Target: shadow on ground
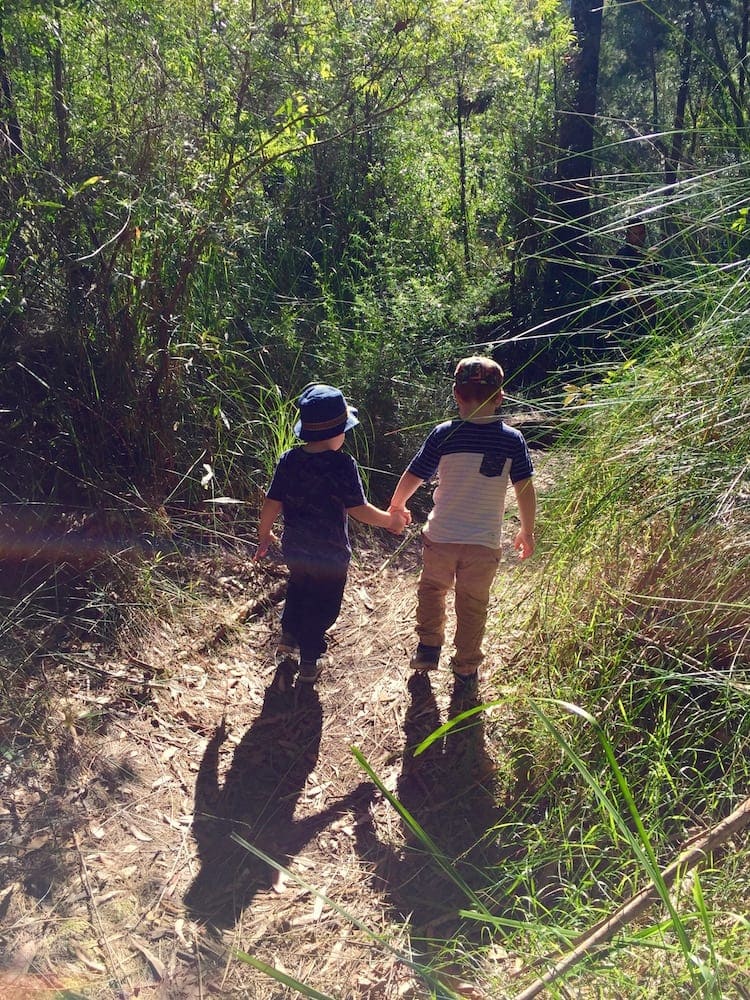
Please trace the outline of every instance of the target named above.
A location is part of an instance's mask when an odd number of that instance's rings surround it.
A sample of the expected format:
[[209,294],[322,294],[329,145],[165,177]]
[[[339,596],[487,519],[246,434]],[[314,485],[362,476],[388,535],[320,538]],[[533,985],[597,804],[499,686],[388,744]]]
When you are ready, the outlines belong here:
[[442,724],[428,674],[414,674],[409,681],[410,702],[405,719],[405,752],[396,794],[401,804],[435,847],[430,849],[419,834],[402,818],[406,843],[401,852],[378,841],[374,825],[364,817],[357,825],[357,850],[372,870],[374,885],[382,890],[402,920],[410,922],[412,943],[423,942],[426,951],[457,935],[472,936],[479,926],[462,918],[460,911],[472,907],[471,893],[481,894],[487,888],[488,870],[499,864],[500,854],[493,831],[501,817],[493,794],[494,766],[485,746],[482,713],[459,717],[479,704],[476,695],[454,694],[447,717],[456,720],[455,727],[417,754],[417,747]]
[[318,758],[322,726],[322,710],[318,695],[312,686],[298,681],[296,688],[282,666],[265,692],[262,710],[237,747],[223,784],[219,782],[219,751],[227,735],[223,720],[205,750],[196,782],[193,831],[201,867],[186,893],[184,903],[191,917],[219,929],[232,927],[259,891],[271,887],[277,871],[232,838],[234,833],[285,867],[308,842],[337,817],[350,810],[361,794],[361,787],[316,814],[296,821],[293,817],[302,789]]

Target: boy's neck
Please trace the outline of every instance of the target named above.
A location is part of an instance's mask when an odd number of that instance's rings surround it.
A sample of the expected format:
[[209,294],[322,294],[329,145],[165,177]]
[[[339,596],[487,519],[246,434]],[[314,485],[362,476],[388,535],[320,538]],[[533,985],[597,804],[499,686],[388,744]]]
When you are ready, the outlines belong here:
[[499,407],[499,403],[495,400],[490,400],[482,404],[474,402],[465,402],[458,399],[457,404],[460,418],[464,420],[484,420],[498,416],[497,411]]
[[331,450],[335,450],[334,439],[326,439],[326,440],[314,442],[306,442],[303,446],[304,451],[311,454],[320,453]]

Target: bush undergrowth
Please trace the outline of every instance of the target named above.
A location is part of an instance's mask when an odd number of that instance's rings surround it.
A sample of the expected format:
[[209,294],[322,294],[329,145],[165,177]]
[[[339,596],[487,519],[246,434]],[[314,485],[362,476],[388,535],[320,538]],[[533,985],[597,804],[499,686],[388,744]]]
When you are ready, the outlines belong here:
[[[537,666],[524,682],[577,707],[573,716],[537,701],[540,724],[527,733],[533,760],[531,796],[544,843],[529,835],[518,860],[504,869],[503,884],[525,870],[530,920],[515,947],[548,950],[542,926],[552,919],[580,932],[657,876],[691,836],[724,818],[747,796],[750,785],[750,670],[748,570],[750,562],[750,448],[747,295],[743,284],[717,270],[699,290],[705,302],[702,318],[668,341],[656,332],[625,346],[620,364],[586,380],[585,391],[569,391],[569,432],[559,445],[567,471],[543,500],[544,562],[538,569],[523,657]],[[738,941],[739,927],[746,927],[747,880],[736,876],[737,857],[748,857],[747,835],[740,835],[706,871],[687,873],[672,892],[660,891],[660,904],[620,931],[608,958],[600,957],[578,982],[605,983],[619,995],[723,997],[742,979],[750,954]],[[652,859],[646,871],[637,858],[645,848]],[[548,890],[538,895],[539,875]],[[554,859],[554,878],[546,867]]]

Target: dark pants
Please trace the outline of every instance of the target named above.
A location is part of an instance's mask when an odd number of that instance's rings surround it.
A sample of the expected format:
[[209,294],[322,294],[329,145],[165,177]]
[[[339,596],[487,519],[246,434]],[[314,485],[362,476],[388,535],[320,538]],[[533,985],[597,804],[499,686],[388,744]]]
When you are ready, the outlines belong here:
[[294,637],[299,644],[301,660],[315,660],[327,650],[325,633],[336,621],[340,612],[347,575],[348,566],[329,565],[306,562],[288,561],[290,572],[284,609],[281,621],[282,631]]

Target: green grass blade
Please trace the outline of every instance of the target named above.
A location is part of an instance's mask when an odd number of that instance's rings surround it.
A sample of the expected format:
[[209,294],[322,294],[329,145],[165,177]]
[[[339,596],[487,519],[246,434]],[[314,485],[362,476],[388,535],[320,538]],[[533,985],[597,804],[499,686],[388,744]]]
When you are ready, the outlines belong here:
[[403,805],[385,786],[359,749],[352,746],[352,752],[355,758],[382,794],[396,811],[404,823],[423,845],[439,868],[444,872],[453,883],[461,889],[477,910],[489,917],[490,912],[466,882],[456,871],[450,858],[443,852],[422,827],[416,819]]
[[503,704],[505,700],[497,700],[479,705],[466,710],[460,713],[448,720],[436,729],[423,740],[414,750],[414,756],[418,756],[427,750],[431,745],[440,740],[447,734],[459,727],[459,724],[475,715],[480,714],[490,708]]
[[637,838],[631,831],[616,803],[612,801],[590,770],[565,737],[549,718],[535,706],[531,706],[535,713],[579,772],[606,814],[628,844],[657,891],[662,902],[669,914],[672,928],[677,936],[691,976],[694,980],[693,948],[683,921],[675,907],[669,890],[664,882],[658,862],[626,780],[615,760],[612,747],[598,722],[587,712],[579,706],[566,702],[556,701],[561,707],[587,721],[594,729],[603,747],[608,761],[637,829]]
[[295,989],[303,996],[315,1000],[336,1000],[327,994],[322,993],[307,985],[302,983],[261,960],[242,951],[237,951],[237,957],[244,963],[250,965],[283,985]]

